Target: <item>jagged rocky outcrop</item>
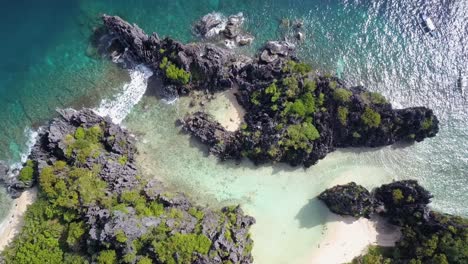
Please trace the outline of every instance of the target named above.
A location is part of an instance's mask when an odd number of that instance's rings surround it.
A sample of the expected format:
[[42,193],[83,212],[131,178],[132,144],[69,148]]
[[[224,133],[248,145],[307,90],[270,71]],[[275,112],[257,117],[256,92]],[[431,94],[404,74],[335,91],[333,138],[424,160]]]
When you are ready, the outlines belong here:
[[[126,263],[135,263],[142,258],[150,258],[155,263],[253,263],[251,252],[253,242],[249,234],[249,227],[255,223],[255,219],[244,214],[239,206],[225,207],[219,210],[204,208],[194,204],[182,193],[170,192],[160,181],[141,179],[135,161],[136,148],[133,136],[106,117],[99,116],[90,109],[78,111],[67,109],[59,111],[60,117],[54,119],[42,130],[23,170],[28,172],[30,166],[32,178],[28,183],[39,183],[41,193],[39,204],[50,204],[47,210],[52,210],[45,217],[51,221],[73,222],[75,226],[69,228],[80,229],[79,238],[70,239],[70,233],[62,234],[71,251],[67,253],[78,252],[85,260],[93,260],[104,250],[111,251],[120,259],[126,259]],[[9,189],[19,192],[27,188],[21,176]],[[14,260],[17,256],[13,253],[7,256]],[[22,243],[18,243],[13,247],[21,247]],[[67,230],[68,225],[58,230]]]
[[[386,252],[376,251],[370,251],[364,256],[357,257],[352,263],[365,263],[364,259],[373,263],[457,263],[466,263],[468,256],[466,252],[468,241],[468,220],[461,217],[441,213],[431,210],[428,206],[433,195],[414,180],[405,180],[383,185],[374,189],[369,196],[369,192],[363,187],[354,183],[336,186],[324,191],[319,197],[329,208],[334,213],[342,215],[366,216],[359,213],[360,208],[368,208],[368,213],[381,215],[391,223],[401,227],[402,236],[393,248],[387,248]],[[366,199],[360,199],[364,192]],[[350,206],[357,209],[351,210]]]
[[402,180],[383,185],[374,189],[371,193],[364,187],[353,182],[343,185],[338,185],[326,190],[317,197],[323,201],[332,212],[341,215],[349,215],[357,217],[369,217],[372,213],[377,213],[389,219],[391,223],[402,226],[405,223],[430,222],[429,217],[430,211],[428,205],[433,197],[430,192],[425,189],[414,180]]
[[431,219],[429,215],[430,211],[428,205],[433,197],[431,193],[418,184],[417,181],[411,180],[404,181],[399,181],[388,184],[385,184],[375,189],[373,195],[376,201],[377,201],[375,206],[381,209],[379,213],[387,217],[392,223],[401,225],[404,223],[412,222],[416,223],[422,221],[427,222]]
[[210,146],[209,151],[210,153],[219,157],[223,160],[235,158],[241,150],[239,142],[241,135],[237,132],[231,132],[226,130],[220,123],[216,122],[212,116],[204,112],[197,112],[182,121],[183,129],[194,136],[204,144]]
[[[244,56],[240,56],[227,49],[208,43],[199,43],[183,44],[170,38],[160,39],[158,35],[154,33],[150,36],[146,35],[138,26],[130,24],[118,17],[104,15],[103,20],[108,32],[115,37],[114,45],[110,45],[111,48],[118,47],[108,51],[111,54],[120,58],[126,58],[137,63],[143,63],[147,65],[156,73],[164,79],[166,85],[170,86],[180,94],[187,94],[191,89],[208,90],[212,92],[228,89],[232,86],[232,77],[235,72],[249,62],[250,58]],[[166,67],[162,67],[161,63],[166,60]],[[178,78],[183,75],[190,77],[188,78]]]
[[245,19],[242,12],[237,14],[226,17],[219,13],[214,12],[203,16],[200,20],[196,22],[193,29],[195,34],[205,39],[217,41],[215,40],[219,39],[223,45],[229,48],[233,48],[237,46],[242,46],[249,45],[253,42],[254,38],[251,34],[245,32],[242,27]]
[[[378,147],[390,145],[400,141],[419,142],[438,133],[438,119],[431,110],[425,107],[415,107],[403,109],[393,109],[391,104],[380,94],[370,92],[363,87],[346,87],[342,81],[334,77],[321,75],[311,69],[309,65],[300,62],[295,56],[295,45],[286,41],[270,41],[252,58],[237,54],[230,50],[207,43],[182,44],[169,38],[161,39],[155,34],[148,36],[135,25],[131,25],[120,18],[104,15],[103,20],[107,29],[115,38],[116,46],[121,46],[123,56],[130,56],[136,61],[147,65],[165,79],[166,89],[171,89],[180,94],[185,94],[195,89],[213,92],[224,90],[235,86],[239,88],[237,98],[239,102],[247,111],[242,129],[231,135],[236,140],[226,140],[227,133],[213,120],[203,117],[203,126],[193,125],[200,123],[200,113],[184,118],[185,130],[199,138],[213,128],[210,139],[205,141],[212,153],[223,159],[239,159],[246,157],[258,164],[269,162],[285,162],[294,166],[301,165],[308,167],[316,163],[337,148],[354,147]],[[208,16],[196,25],[199,32],[208,32],[223,24],[213,16]]]
[[327,190],[321,193],[318,198],[323,201],[332,212],[338,214],[343,215],[347,215],[357,217],[364,217],[369,218],[371,213],[374,211],[372,198],[368,190],[362,186],[358,185],[354,182],[352,182],[345,185],[338,185]]

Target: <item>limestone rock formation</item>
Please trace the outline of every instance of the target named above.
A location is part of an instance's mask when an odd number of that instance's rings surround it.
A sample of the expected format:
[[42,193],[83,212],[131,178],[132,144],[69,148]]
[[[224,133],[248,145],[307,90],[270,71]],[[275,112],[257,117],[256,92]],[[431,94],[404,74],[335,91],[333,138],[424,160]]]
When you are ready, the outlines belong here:
[[356,184],[354,181],[345,185],[338,185],[326,190],[319,195],[318,198],[323,201],[332,212],[341,215],[347,215],[357,217],[363,217],[370,218],[370,215],[373,211],[373,205],[372,198],[368,190],[361,186]]
[[[156,263],[234,263],[246,264],[254,262],[251,253],[253,242],[249,234],[249,227],[255,223],[255,219],[245,215],[239,206],[225,207],[219,210],[208,209],[193,204],[183,193],[171,192],[158,180],[142,178],[138,171],[135,161],[136,148],[133,136],[106,117],[99,116],[90,109],[79,111],[68,109],[59,111],[60,117],[54,119],[42,130],[25,166],[31,179],[26,182],[20,177],[8,187],[15,196],[28,187],[28,183],[39,183],[40,189],[39,206],[47,203],[52,213],[46,215],[54,222],[72,222],[80,227],[80,239],[65,241],[70,244],[74,241],[70,249],[80,254],[85,260],[94,260],[96,255],[105,250],[112,250],[120,258],[132,258],[131,263],[136,263],[139,258],[148,257]],[[67,238],[66,228],[60,228],[66,232],[59,236]],[[22,243],[16,243],[16,247],[21,247]]]
[[[161,40],[155,33],[150,37],[146,35],[135,25],[131,25],[118,17],[103,16],[103,20],[107,29],[115,38],[119,46],[136,61],[147,64],[162,77],[166,84],[165,91],[172,88],[173,93],[186,94],[195,89],[212,92],[227,90],[235,85],[240,88],[236,98],[246,110],[244,129],[240,130],[235,133],[226,133],[219,124],[197,114],[193,118],[187,117],[185,124],[185,129],[206,143],[212,153],[223,159],[239,159],[246,157],[258,164],[269,162],[285,162],[294,166],[301,165],[307,167],[313,165],[337,148],[352,147],[378,147],[390,145],[400,141],[418,142],[438,134],[438,119],[430,109],[423,107],[415,107],[403,109],[393,109],[391,104],[380,94],[371,92],[363,87],[346,87],[342,81],[332,76],[324,76],[314,72],[310,66],[299,61],[295,56],[295,45],[285,41],[269,41],[253,59],[224,48],[206,43],[183,44],[169,38]],[[208,32],[222,24],[214,15],[205,17],[198,25],[199,32]],[[236,27],[242,23],[242,18],[238,16],[229,18],[227,30],[222,32],[233,38],[237,33]],[[204,139],[199,135],[210,135],[209,140]]]

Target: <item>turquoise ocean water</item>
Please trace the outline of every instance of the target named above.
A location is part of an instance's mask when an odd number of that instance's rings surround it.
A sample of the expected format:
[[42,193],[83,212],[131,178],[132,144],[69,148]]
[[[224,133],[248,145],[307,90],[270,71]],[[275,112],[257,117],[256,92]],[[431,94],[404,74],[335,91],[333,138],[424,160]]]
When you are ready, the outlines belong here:
[[[99,25],[99,15],[103,13],[118,15],[141,26],[147,32],[156,31],[161,35],[168,35],[186,42],[197,39],[191,34],[190,24],[205,14],[214,11],[227,15],[242,12],[246,18],[246,29],[256,37],[254,45],[243,52],[253,52],[268,40],[281,38],[285,30],[279,26],[283,18],[303,20],[307,40],[298,49],[299,56],[321,71],[339,74],[350,86],[362,84],[385,95],[399,108],[423,105],[433,108],[441,121],[441,129],[437,137],[412,146],[396,146],[373,150],[347,150],[334,153],[309,170],[295,169],[279,165],[255,168],[247,162],[239,166],[229,163],[219,163],[214,158],[205,156],[202,148],[174,127],[174,121],[187,113],[186,101],[180,100],[171,106],[147,96],[133,110],[123,123],[140,138],[140,161],[145,172],[162,179],[173,187],[186,191],[203,203],[215,204],[239,201],[259,221],[253,232],[257,242],[254,254],[259,263],[268,263],[271,252],[281,252],[271,258],[282,264],[291,256],[303,255],[318,242],[326,211],[314,198],[319,191],[339,179],[355,180],[367,186],[374,186],[395,179],[416,178],[435,194],[433,207],[446,212],[468,216],[468,109],[468,1],[324,1],[312,0],[238,1],[208,0],[200,1],[98,0],[67,1],[49,0],[45,1],[15,1],[3,5],[0,14],[2,42],[0,48],[0,158],[13,164],[19,162],[27,147],[31,132],[53,115],[56,107],[98,107],[102,99],[115,100],[124,90],[133,89],[138,85],[127,85],[133,77],[110,62],[100,59],[89,45],[89,39],[94,28]],[[420,13],[431,15],[438,29],[434,37],[424,35],[418,27],[417,18]],[[0,217],[5,215],[11,203],[1,190],[0,195]],[[280,250],[294,240],[301,242],[288,255]],[[224,100],[211,108],[223,112]],[[461,76],[464,89],[457,88],[457,81]]]

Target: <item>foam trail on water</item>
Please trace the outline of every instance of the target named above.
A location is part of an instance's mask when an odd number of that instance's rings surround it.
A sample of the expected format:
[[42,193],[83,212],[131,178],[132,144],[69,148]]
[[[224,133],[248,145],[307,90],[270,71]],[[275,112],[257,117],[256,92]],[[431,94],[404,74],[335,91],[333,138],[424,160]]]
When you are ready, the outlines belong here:
[[34,131],[33,129],[29,128],[25,128],[24,132],[25,138],[27,138],[24,151],[20,154],[20,161],[13,162],[10,166],[10,170],[8,175],[9,177],[13,177],[15,176],[15,172],[23,167],[23,165],[22,164],[26,162],[29,155],[30,155],[31,151],[37,140],[39,133],[40,132],[42,128],[39,128],[38,131]]
[[148,80],[153,74],[153,73],[150,69],[143,65],[137,65],[134,70],[129,70],[131,81],[123,86],[123,91],[117,94],[115,98],[111,100],[105,99],[101,102],[99,107],[96,109],[94,109],[96,113],[102,116],[109,116],[113,122],[117,124],[121,123],[124,119],[130,112],[133,107],[141,100],[146,91]]

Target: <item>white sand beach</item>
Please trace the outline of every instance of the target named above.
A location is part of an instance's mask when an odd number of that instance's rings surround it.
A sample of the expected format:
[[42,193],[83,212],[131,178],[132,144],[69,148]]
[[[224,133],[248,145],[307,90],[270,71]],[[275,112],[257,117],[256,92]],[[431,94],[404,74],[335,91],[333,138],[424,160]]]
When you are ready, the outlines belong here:
[[217,96],[209,105],[208,110],[211,114],[215,116],[216,120],[224,127],[229,131],[234,131],[238,130],[243,120],[245,112],[244,108],[239,104],[234,94],[239,90],[235,87],[219,94]]
[[354,258],[362,254],[369,245],[394,246],[396,241],[400,238],[401,234],[399,228],[385,222],[385,220],[379,217],[373,217],[371,220],[363,218],[357,220],[352,217],[343,217],[335,214],[331,214],[326,225],[325,237],[316,248],[310,259],[309,263],[318,264],[338,264],[350,262]]
[[13,205],[4,221],[0,227],[0,251],[2,251],[20,230],[22,228],[24,221],[24,215],[26,211],[28,206],[32,204],[35,200],[37,196],[37,189],[33,188],[22,193],[20,197],[13,201]]

